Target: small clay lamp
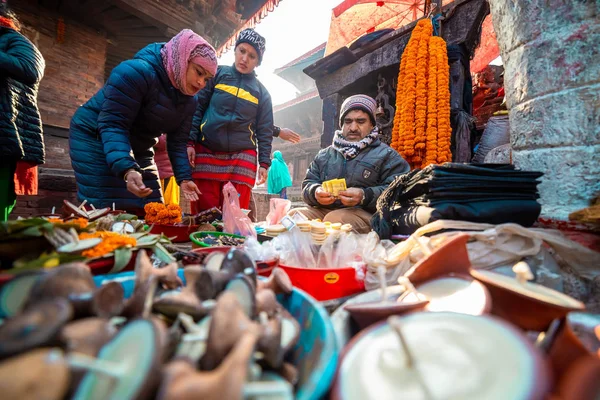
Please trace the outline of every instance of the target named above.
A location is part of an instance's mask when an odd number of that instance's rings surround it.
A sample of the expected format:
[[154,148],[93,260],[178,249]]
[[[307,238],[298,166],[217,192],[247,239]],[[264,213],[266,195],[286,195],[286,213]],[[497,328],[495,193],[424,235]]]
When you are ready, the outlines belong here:
[[226,253],[225,257],[222,261],[220,271],[229,273],[233,276],[240,274],[244,274],[246,269],[250,268],[255,271],[256,267],[254,260],[244,251],[240,249],[236,248],[232,248]]
[[526,337],[503,321],[487,316],[474,316],[465,314],[441,312],[437,313],[412,313],[401,317],[393,316],[385,323],[378,324],[361,332],[344,348],[333,389],[332,399],[381,400],[386,393],[390,398],[423,399],[461,399],[468,400],[491,399],[545,399],[550,389],[550,375],[541,352],[530,344]]
[[234,293],[247,316],[252,319],[257,315],[255,289],[248,277],[240,274],[230,280],[225,289],[226,292]]
[[404,277],[399,277],[399,282],[404,284],[387,287],[385,275],[385,267],[379,266],[378,272],[381,288],[361,294],[352,299],[347,302],[344,308],[351,316],[361,329],[378,322],[384,320],[391,315],[397,315],[421,309],[427,305],[429,300],[425,296],[418,294],[409,279]]
[[153,305],[153,310],[162,314],[170,318],[175,319],[179,313],[185,313],[197,320],[207,315],[213,307],[213,301],[202,301],[210,296],[214,290],[212,286],[211,276],[206,270],[198,266],[187,266],[184,271],[184,275],[186,280],[186,284],[180,292],[167,293],[155,301]]
[[300,337],[301,331],[300,325],[296,319],[285,309],[280,310],[282,324],[281,347],[285,355],[292,350],[296,345]]
[[159,381],[159,366],[162,360],[163,344],[163,334],[155,322],[145,319],[140,319],[130,322],[122,328],[115,338],[101,349],[96,358],[77,353],[70,353],[67,358],[70,368],[81,369],[88,371],[76,391],[74,398],[123,399],[142,399],[150,397],[154,392]]
[[293,290],[293,286],[289,277],[287,273],[283,269],[279,267],[275,267],[272,271],[270,277],[265,281],[259,280],[257,283],[257,291],[259,292],[264,289],[268,289],[272,290],[276,294],[281,294],[290,295]]
[[154,268],[145,250],[142,249],[138,252],[135,265],[136,285],[147,281],[151,276],[155,276],[165,289],[175,289],[184,285],[177,273],[177,263],[172,263],[162,268]]
[[260,331],[261,329],[259,325],[249,319],[239,302],[237,297],[233,292],[225,291],[219,298],[212,314],[208,338],[206,344],[206,352],[201,360],[202,369],[207,370],[213,370],[222,362],[243,334],[248,331]]
[[175,399],[180,400],[194,400],[198,399],[209,400],[234,399],[242,398],[243,390],[248,372],[249,362],[253,354],[259,331],[251,329],[245,331],[236,341],[233,347],[216,369],[206,372],[197,372],[193,364],[186,359],[178,359],[168,364],[165,368],[161,386],[156,399],[163,400]]
[[96,356],[102,347],[110,341],[114,337],[117,332],[115,327],[109,320],[101,318],[86,318],[80,320],[74,321],[63,327],[60,336],[61,341],[66,344],[66,349],[70,352],[75,352],[84,354],[90,356]]
[[491,294],[493,301],[492,313],[505,319],[526,330],[545,331],[553,320],[563,318],[571,311],[580,311],[585,309],[584,304],[564,294],[535,283],[528,282],[533,276],[526,263],[521,262],[512,267],[518,277],[515,278],[493,272],[481,270],[471,270],[471,275],[486,286]]
[[70,377],[68,366],[59,350],[41,349],[35,349],[21,355],[11,358],[0,363],[0,390],[3,399],[36,400],[40,399],[49,400],[62,400],[67,393]]
[[47,299],[60,298],[68,299],[73,306],[75,318],[92,316],[109,317],[119,314],[122,310],[124,293],[122,286],[116,282],[108,283],[99,288],[96,287],[88,266],[81,263],[73,263],[57,267],[38,279],[29,292],[29,299],[27,303],[27,307]]
[[256,301],[256,309],[259,314],[263,312],[267,314],[270,319],[280,310],[281,306],[277,301],[275,294],[271,289],[264,289],[257,292],[255,297]]
[[270,368],[275,369],[282,367],[283,361],[285,354],[281,345],[282,343],[282,320],[280,316],[270,319],[268,318],[267,314],[263,312],[258,316],[264,332],[261,335],[257,344],[257,348],[261,350],[263,362]]
[[28,271],[17,275],[12,279],[4,284],[4,285],[0,290],[0,314],[6,317],[11,317],[21,312],[28,300],[31,289],[34,285],[47,271],[36,270],[34,271]]
[[86,264],[77,262],[75,263],[67,264],[54,268],[44,275],[32,286],[26,308],[42,300],[57,298],[75,298],[78,296],[87,296],[95,290],[96,288],[90,269]]
[[293,386],[295,387],[299,380],[299,371],[294,365],[290,363],[284,362],[281,368],[279,368],[277,372]]
[[7,358],[27,351],[37,347],[53,345],[57,343],[57,339],[62,328],[72,317],[73,313],[73,309],[67,300],[58,298],[37,303],[35,307],[25,311],[20,314],[5,321],[0,327],[0,359]]

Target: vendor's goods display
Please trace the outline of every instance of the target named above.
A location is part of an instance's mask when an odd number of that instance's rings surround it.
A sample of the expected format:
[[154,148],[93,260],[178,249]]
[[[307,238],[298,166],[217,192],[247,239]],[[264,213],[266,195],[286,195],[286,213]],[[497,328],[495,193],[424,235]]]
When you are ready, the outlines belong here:
[[437,220],[455,220],[496,224],[514,222],[524,226],[531,226],[537,219],[541,211],[541,205],[536,201],[539,197],[537,186],[543,173],[522,171],[509,164],[482,164],[474,165],[454,163],[448,163],[441,165],[431,165],[421,170],[416,170],[396,178],[382,194],[377,203],[377,211],[372,222],[373,229],[383,238],[389,238],[393,234],[411,234],[420,227]]
[[[324,311],[294,289],[285,271],[275,268],[269,279],[257,280],[255,264],[245,251],[233,248],[226,253],[212,252],[201,265],[190,265],[179,271],[175,263],[156,269],[144,250],[138,253],[134,272],[94,278],[86,264],[74,263],[32,275],[21,275],[0,290],[0,312],[7,318],[0,327],[0,386],[9,398],[84,399],[179,399],[196,398],[211,399],[260,398],[274,395],[281,399],[318,398],[326,394],[337,359],[334,341]],[[303,329],[296,317],[311,314],[311,330]],[[300,317],[304,326],[310,322]]]
[[432,36],[433,29],[431,20],[424,18],[417,23],[402,54],[396,94],[396,112],[394,118],[391,147],[399,152],[412,168],[423,168],[430,164],[443,163],[452,161],[451,147],[449,71],[448,57],[446,43],[441,37]]
[[514,263],[511,270],[512,276],[473,267],[466,249],[470,234],[454,233],[434,249],[429,246],[431,242],[419,237],[408,239],[416,240],[423,257],[399,278],[397,286],[387,286],[386,265],[368,266],[378,268],[381,288],[356,296],[337,309],[332,316],[338,342],[345,346],[333,391],[333,399],[389,399],[403,397],[414,399],[456,398],[467,399],[494,398],[559,399],[594,398],[600,395],[600,315],[584,313],[585,305],[578,300],[534,282],[536,276],[527,263],[522,261]]

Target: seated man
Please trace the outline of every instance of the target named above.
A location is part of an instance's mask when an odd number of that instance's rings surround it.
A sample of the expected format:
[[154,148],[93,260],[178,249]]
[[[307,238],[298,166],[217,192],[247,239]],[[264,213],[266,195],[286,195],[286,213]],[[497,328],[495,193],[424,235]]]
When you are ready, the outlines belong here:
[[[378,129],[375,124],[376,101],[367,95],[355,95],[346,99],[341,107],[340,118],[341,131],[336,131],[332,145],[320,151],[310,165],[302,185],[303,198],[308,207],[292,210],[291,214],[299,212],[310,219],[319,219],[334,223],[351,224],[358,233],[368,233],[371,229],[370,220],[376,209],[376,203],[378,198],[396,176],[409,172],[410,168],[407,162],[395,151],[378,139]],[[340,192],[337,199],[323,188],[322,183],[327,180],[345,178],[347,189]]]

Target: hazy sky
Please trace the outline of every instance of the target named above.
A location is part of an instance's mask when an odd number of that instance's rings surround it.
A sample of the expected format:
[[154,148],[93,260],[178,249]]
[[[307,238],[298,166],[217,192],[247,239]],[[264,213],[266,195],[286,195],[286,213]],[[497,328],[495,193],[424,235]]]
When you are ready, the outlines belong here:
[[[327,41],[331,16],[331,10],[343,0],[282,0],[277,8],[258,24],[255,30],[266,38],[266,49],[262,64],[256,70],[258,78],[270,92],[274,106],[292,99],[297,95],[295,87],[273,73],[274,70],[284,65],[321,44]],[[233,48],[219,58],[220,64],[233,65]]]

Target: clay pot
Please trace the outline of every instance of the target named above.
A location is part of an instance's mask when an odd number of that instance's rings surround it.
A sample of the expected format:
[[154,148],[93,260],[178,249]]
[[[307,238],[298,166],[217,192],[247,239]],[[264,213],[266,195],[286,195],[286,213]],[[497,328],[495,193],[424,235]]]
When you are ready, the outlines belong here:
[[530,282],[520,283],[517,279],[489,271],[477,270],[471,270],[470,275],[484,284],[491,294],[493,302],[492,313],[511,322],[525,330],[546,331],[553,320],[565,317],[569,311],[580,311],[585,308],[584,304],[560,292]]
[[455,237],[450,239],[445,243],[439,247],[433,250],[431,254],[427,255],[404,274],[414,285],[428,281],[447,274],[453,273],[457,274],[468,275],[471,265],[468,255],[466,244],[469,238],[468,234],[460,234]]
[[[489,316],[477,316],[454,313],[441,312],[437,313],[413,313],[399,317],[392,317],[401,327],[402,339],[398,330],[389,323],[383,322],[362,331],[347,344],[342,353],[332,392],[332,399],[359,400],[381,399],[381,393],[394,393],[394,398],[421,399],[448,399],[452,398],[467,399],[545,399],[551,387],[550,374],[541,352],[530,344],[529,340],[521,333],[505,322]],[[520,377],[518,383],[514,380],[515,375]]]
[[198,320],[205,316],[210,312],[211,308],[207,307],[203,303],[202,299],[209,298],[214,292],[211,276],[208,271],[198,266],[188,266],[184,271],[186,282],[186,286],[183,287],[181,291],[173,295],[168,295],[160,298],[153,303],[153,310],[162,314],[170,318],[175,319],[179,313],[185,313]]
[[[600,324],[600,315],[594,314],[573,312],[568,314],[562,323],[556,336],[552,343],[548,353],[549,359],[556,376],[560,377],[579,359],[595,355],[600,347],[600,339],[596,338],[594,332],[594,328]],[[584,341],[581,340],[580,335],[584,337]]]
[[558,393],[561,400],[596,400],[600,398],[600,358],[593,356],[585,356],[572,363],[560,380],[558,386]]

